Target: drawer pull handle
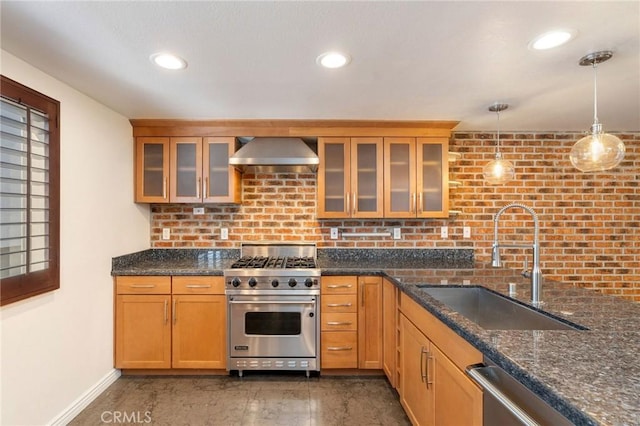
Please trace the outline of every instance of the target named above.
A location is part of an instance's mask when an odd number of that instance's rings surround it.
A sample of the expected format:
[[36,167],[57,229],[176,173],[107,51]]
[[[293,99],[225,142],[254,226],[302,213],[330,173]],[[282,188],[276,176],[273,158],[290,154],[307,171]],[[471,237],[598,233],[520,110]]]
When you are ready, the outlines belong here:
[[340,304],[336,303],[331,303],[333,304],[327,304],[327,307],[350,307],[353,305],[350,303],[344,303]]
[[339,284],[335,285],[329,285],[326,287],[332,289],[343,288],[350,288],[353,286],[350,284]]
[[330,351],[349,351],[354,349],[350,346],[342,346],[340,347],[328,347],[327,350]]
[[348,322],[333,321],[329,321],[328,320],[327,325],[337,326],[342,325],[352,325],[352,322],[348,321]]
[[155,286],[155,284],[131,284],[130,287],[133,288],[154,288]]
[[209,284],[188,284],[187,283],[186,288],[199,289],[207,288],[211,288],[211,285]]

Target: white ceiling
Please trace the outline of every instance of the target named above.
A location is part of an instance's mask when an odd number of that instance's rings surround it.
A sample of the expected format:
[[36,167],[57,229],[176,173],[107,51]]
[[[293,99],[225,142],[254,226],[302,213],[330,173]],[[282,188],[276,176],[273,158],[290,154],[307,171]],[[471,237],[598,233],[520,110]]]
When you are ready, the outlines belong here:
[[[640,1],[567,2],[563,1],[495,2],[482,1],[346,2],[195,2],[175,1],[153,2],[131,1],[30,2],[0,1],[2,48],[130,118],[246,119],[279,119],[460,120],[457,130],[491,130],[496,128],[496,116],[486,108],[497,100],[511,105],[500,117],[502,130],[589,130],[593,115],[593,69],[576,64],[583,55],[600,50],[613,50],[613,58],[598,67],[599,117],[606,131],[640,131]],[[526,46],[535,36],[557,27],[577,30],[577,37],[566,45],[547,51],[532,51]],[[187,59],[188,69],[176,72],[158,69],[148,60],[151,53],[169,50]],[[348,68],[325,70],[314,63],[320,53],[336,49],[348,52],[353,58]]]

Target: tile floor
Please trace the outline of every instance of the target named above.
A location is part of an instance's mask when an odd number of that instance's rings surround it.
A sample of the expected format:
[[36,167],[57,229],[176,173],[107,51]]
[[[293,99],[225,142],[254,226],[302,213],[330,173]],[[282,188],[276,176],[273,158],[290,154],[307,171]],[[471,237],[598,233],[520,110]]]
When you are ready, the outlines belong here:
[[306,378],[303,374],[276,375],[272,374],[246,373],[242,379],[236,376],[156,377],[122,376],[75,418],[70,424],[79,426],[108,424],[195,425],[254,425],[258,426],[350,425],[410,425],[394,391],[384,377],[335,377],[327,376]]

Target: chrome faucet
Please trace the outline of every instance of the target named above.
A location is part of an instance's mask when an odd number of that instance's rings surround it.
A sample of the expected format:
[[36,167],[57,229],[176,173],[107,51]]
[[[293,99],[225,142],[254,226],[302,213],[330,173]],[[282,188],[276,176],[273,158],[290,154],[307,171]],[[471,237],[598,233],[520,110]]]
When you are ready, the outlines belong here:
[[[534,210],[527,206],[517,203],[512,203],[501,208],[494,217],[494,238],[492,248],[492,266],[497,268],[502,266],[499,248],[531,248],[533,251],[533,268],[531,272],[527,271],[527,263],[525,263],[525,269],[522,273],[523,276],[531,279],[531,302],[533,306],[538,307],[543,303],[541,299],[542,294],[542,272],[540,268],[539,224],[537,215]],[[520,208],[526,211],[532,216],[534,223],[534,240],[533,244],[500,244],[498,241],[498,221],[503,213],[512,208]]]

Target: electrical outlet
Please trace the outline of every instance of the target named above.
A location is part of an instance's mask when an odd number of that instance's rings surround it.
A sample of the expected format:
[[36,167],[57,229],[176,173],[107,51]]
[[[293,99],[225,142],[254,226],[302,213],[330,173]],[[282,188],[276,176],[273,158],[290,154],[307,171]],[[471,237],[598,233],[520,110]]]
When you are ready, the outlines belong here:
[[228,232],[228,228],[221,228],[220,231],[220,236],[221,240],[228,240],[229,237]]
[[448,284],[448,280],[446,279],[441,279],[440,284],[442,285],[446,285]]
[[196,215],[202,215],[206,212],[205,211],[204,207],[194,207],[193,210],[193,214]]
[[447,239],[448,237],[448,226],[442,226],[441,229],[441,238],[443,239]]
[[338,228],[330,228],[330,239],[334,239],[332,240],[338,239]]
[[398,240],[401,239],[401,228],[393,228],[393,238],[394,240]]
[[462,282],[463,285],[470,285],[470,280],[464,279]]
[[170,228],[163,228],[162,231],[162,239],[165,240],[169,240],[170,238]]
[[471,228],[468,226],[464,226],[463,229],[463,238],[467,239],[471,237]]

